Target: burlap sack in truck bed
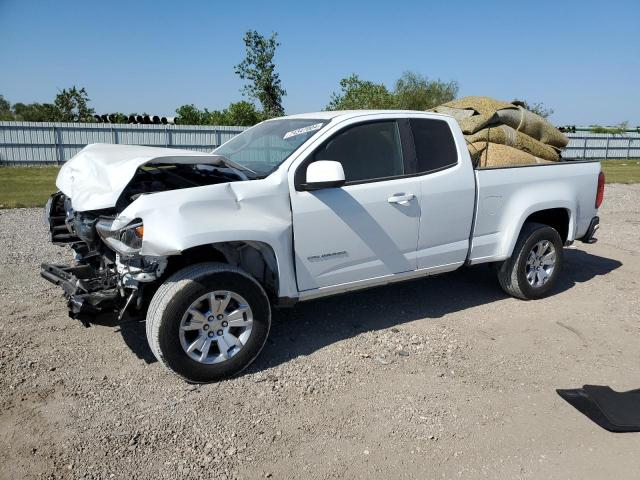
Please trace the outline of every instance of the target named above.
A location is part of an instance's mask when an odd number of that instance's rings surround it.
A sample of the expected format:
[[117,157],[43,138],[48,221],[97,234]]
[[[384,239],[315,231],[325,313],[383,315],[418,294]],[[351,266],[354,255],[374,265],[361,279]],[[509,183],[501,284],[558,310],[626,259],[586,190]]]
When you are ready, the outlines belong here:
[[568,144],[568,138],[542,117],[519,106],[488,97],[470,96],[454,100],[433,108],[432,111],[453,116],[460,125],[476,168],[503,167],[560,161],[560,150]]
[[453,108],[443,105],[441,105],[429,110],[435,112],[444,114],[449,115],[455,118],[459,122],[469,118],[477,114],[473,110],[465,109]]
[[503,144],[487,142],[476,142],[467,145],[475,168],[480,168],[501,167],[552,163],[551,161],[542,159],[518,149]]
[[515,105],[488,97],[480,96],[468,96],[448,102],[441,105],[447,107],[457,109],[472,110],[476,112],[476,114],[490,116],[496,113],[496,111],[503,109],[517,108]]
[[507,125],[525,134],[546,144],[560,148],[564,147],[568,144],[569,140],[565,135],[548,122],[542,117],[522,107],[518,107],[517,110],[511,109],[506,109],[498,110],[495,115],[498,123]]
[[552,161],[559,161],[560,158],[558,150],[537,140],[506,125],[501,125],[494,127],[489,127],[479,131],[471,135],[466,135],[465,137],[469,143],[481,142],[483,141],[506,145],[523,151],[539,158]]
[[468,135],[473,134],[488,126],[504,124],[533,138],[549,145],[562,148],[568,144],[568,138],[542,117],[519,106],[493,99],[489,97],[475,97],[471,96],[455,100],[434,108],[433,111],[450,115],[457,119],[464,134]]

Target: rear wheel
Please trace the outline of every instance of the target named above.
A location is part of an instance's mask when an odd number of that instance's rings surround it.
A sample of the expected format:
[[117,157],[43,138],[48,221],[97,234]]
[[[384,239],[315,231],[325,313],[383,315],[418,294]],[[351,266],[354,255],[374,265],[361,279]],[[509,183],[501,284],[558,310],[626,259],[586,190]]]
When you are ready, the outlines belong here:
[[563,260],[563,247],[562,240],[558,232],[552,227],[537,223],[526,223],[523,227],[511,257],[500,264],[496,265],[498,280],[505,292],[515,297],[526,300],[544,297],[554,288],[559,276]]
[[271,316],[269,301],[261,285],[254,279],[240,269],[225,264],[203,263],[191,266],[177,272],[160,287],[152,299],[147,316],[147,337],[153,353],[161,363],[188,381],[199,383],[211,382],[230,377],[242,371],[257,357],[265,342],[270,328]]

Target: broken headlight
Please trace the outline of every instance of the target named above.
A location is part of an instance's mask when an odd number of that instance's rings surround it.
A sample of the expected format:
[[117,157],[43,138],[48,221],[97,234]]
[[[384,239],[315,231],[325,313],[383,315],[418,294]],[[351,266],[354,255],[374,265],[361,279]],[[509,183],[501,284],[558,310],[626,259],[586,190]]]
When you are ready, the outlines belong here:
[[115,220],[109,219],[101,219],[96,224],[96,229],[105,244],[121,255],[132,255],[136,254],[141,250],[144,231],[142,220],[138,219],[131,220],[123,217],[119,217]]

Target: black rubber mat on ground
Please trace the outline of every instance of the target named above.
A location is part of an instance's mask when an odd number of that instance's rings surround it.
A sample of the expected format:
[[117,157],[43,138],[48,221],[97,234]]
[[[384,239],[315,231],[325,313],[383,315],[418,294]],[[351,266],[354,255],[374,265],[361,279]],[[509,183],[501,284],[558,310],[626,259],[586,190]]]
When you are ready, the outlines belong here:
[[617,392],[606,386],[585,385],[582,389],[571,389],[557,390],[558,394],[570,404],[601,427],[612,432],[640,432],[640,389],[624,392]]

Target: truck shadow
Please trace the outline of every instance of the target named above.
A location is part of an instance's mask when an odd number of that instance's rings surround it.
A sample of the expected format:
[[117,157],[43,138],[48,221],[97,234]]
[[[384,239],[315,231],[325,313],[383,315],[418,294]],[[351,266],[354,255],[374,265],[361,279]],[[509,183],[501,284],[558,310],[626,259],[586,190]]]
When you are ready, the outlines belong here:
[[[247,372],[256,372],[274,367],[300,356],[304,356],[333,343],[353,337],[364,332],[382,330],[420,319],[434,319],[481,305],[509,298],[501,289],[493,272],[484,264],[445,274],[302,303],[292,308],[275,310],[270,335],[262,353]],[[623,265],[617,260],[590,254],[581,250],[565,249],[565,269],[553,294],[559,294],[571,288],[576,284],[586,282],[597,276],[605,275]],[[119,330],[125,342],[138,357],[148,363],[154,363],[155,359],[147,343],[144,322],[128,322],[122,324]]]
[[[477,265],[449,273],[338,296],[301,303],[292,309],[275,311],[270,337],[263,351],[248,371],[253,372],[274,367],[302,355],[308,355],[328,345],[357,335],[363,332],[382,330],[420,319],[435,319],[481,305],[509,298],[501,289],[493,272],[485,265]],[[565,269],[553,293],[558,294],[570,289],[575,285],[609,273],[623,265],[619,261],[587,253],[581,250],[565,249]]]

